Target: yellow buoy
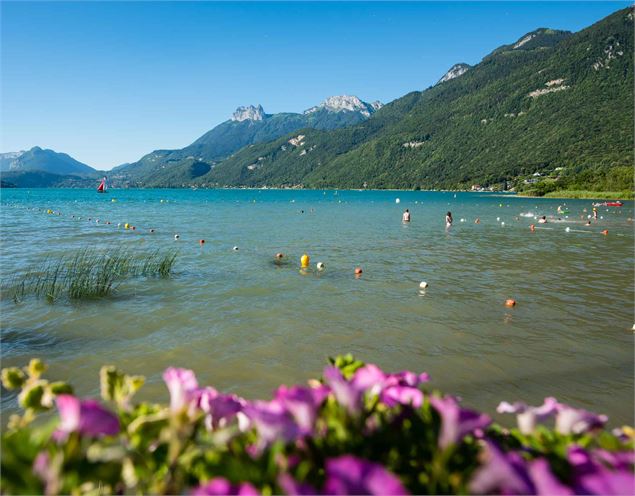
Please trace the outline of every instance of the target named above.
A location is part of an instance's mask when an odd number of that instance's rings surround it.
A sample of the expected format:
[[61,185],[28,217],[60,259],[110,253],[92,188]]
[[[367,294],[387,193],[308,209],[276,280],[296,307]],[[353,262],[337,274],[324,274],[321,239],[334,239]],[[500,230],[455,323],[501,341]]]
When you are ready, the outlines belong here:
[[48,209],[47,212],[47,214],[52,214],[52,210],[50,209]]
[[126,230],[130,228],[130,227],[129,223],[125,223],[124,226],[124,227]]
[[309,266],[310,262],[310,257],[306,253],[302,255],[300,262],[301,262],[301,266],[302,268],[306,268]]

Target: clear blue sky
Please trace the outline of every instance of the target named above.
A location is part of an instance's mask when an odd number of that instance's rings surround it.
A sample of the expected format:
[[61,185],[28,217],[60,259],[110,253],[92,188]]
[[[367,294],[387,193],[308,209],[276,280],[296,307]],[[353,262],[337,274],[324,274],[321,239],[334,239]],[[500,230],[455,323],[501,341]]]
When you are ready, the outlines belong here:
[[1,7],[1,114],[2,136],[0,151],[15,151],[36,145],[62,151],[94,167],[104,169],[135,160],[156,148],[181,148],[229,117],[238,105],[261,103],[268,113],[303,110],[334,94],[354,94],[365,100],[387,102],[413,90],[421,90],[435,83],[455,62],[477,63],[489,52],[540,26],[577,31],[630,4],[626,2],[541,2],[320,3],[78,2],[1,2]]

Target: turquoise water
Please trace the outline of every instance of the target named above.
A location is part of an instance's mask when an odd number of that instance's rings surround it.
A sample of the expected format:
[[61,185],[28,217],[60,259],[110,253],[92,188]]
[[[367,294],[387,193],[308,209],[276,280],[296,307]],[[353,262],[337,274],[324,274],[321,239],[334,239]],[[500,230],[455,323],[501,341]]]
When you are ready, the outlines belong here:
[[[470,193],[372,191],[174,190],[114,190],[103,196],[87,190],[6,190],[2,190],[2,229],[1,272],[3,284],[15,274],[43,260],[87,247],[179,248],[174,275],[169,280],[135,279],[122,284],[112,298],[80,303],[50,303],[28,299],[20,304],[2,301],[2,365],[21,365],[34,355],[48,361],[52,378],[71,380],[81,395],[98,395],[98,367],[111,363],[149,378],[143,395],[154,400],[168,397],[159,375],[169,365],[194,368],[201,382],[250,397],[265,397],[279,384],[301,382],[320,373],[328,356],[348,352],[390,370],[412,369],[431,373],[432,384],[461,396],[468,405],[492,411],[501,399],[539,402],[546,395],[610,415],[612,424],[633,423],[633,335],[634,311],[633,202],[618,209],[599,208],[602,218],[588,228],[580,217],[591,213],[590,200],[566,200],[570,218],[554,219],[532,233],[528,213],[553,216],[561,201]],[[311,256],[312,272],[299,273],[299,260],[304,251]],[[275,252],[285,252],[288,262],[279,266],[273,263]],[[401,214],[408,207],[413,215],[411,225],[402,225]],[[451,209],[455,225],[446,232],[443,219]],[[12,409],[12,395],[3,394],[3,408]],[[138,227],[134,232],[116,226],[127,222]],[[518,301],[515,308],[504,307],[507,297]],[[326,271],[316,272],[315,262],[324,262]],[[421,281],[430,283],[424,294],[418,289]],[[363,267],[363,276],[354,278],[354,268]],[[46,209],[58,210],[62,215],[46,215]]]

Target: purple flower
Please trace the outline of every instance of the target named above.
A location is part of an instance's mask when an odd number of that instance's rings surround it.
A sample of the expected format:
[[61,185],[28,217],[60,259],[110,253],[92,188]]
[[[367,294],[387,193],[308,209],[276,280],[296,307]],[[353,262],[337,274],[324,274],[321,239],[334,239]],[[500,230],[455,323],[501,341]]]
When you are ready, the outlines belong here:
[[394,374],[389,374],[386,378],[386,386],[397,385],[404,386],[417,387],[421,384],[429,381],[429,375],[426,373],[416,374],[410,371],[404,371]]
[[170,407],[172,411],[179,411],[190,404],[196,397],[198,385],[194,372],[190,370],[186,369],[170,367],[164,372],[163,377],[170,393]]
[[228,495],[251,496],[259,495],[259,493],[255,487],[249,483],[232,484],[226,479],[221,477],[217,477],[202,485],[196,488],[190,493],[194,496],[223,496]]
[[592,456],[598,461],[615,469],[630,469],[635,463],[635,454],[632,450],[615,452],[609,451],[602,449],[597,449],[592,452]]
[[60,423],[57,430],[54,434],[57,439],[64,439],[68,433],[75,432],[89,436],[116,435],[120,429],[119,420],[117,416],[106,409],[98,402],[94,400],[83,400],[71,395],[57,395],[56,400],[60,416]]
[[491,422],[489,416],[470,410],[461,408],[457,401],[452,396],[447,396],[443,398],[433,397],[430,398],[431,405],[437,410],[441,417],[442,423],[439,438],[439,447],[444,448],[450,445],[458,443],[462,440],[464,436],[476,430],[487,427]]
[[558,432],[565,435],[572,434],[581,434],[595,428],[602,428],[609,418],[605,415],[600,415],[581,409],[576,409],[564,404],[558,404],[558,409],[555,427]]
[[577,494],[626,495],[630,495],[635,494],[635,477],[631,468],[612,470],[606,468],[592,458],[591,454],[579,446],[573,446],[569,448],[568,456],[568,460],[573,469],[574,487]]
[[317,490],[309,484],[297,482],[292,476],[286,473],[282,473],[278,478],[278,484],[282,489],[285,494],[289,495],[310,496],[320,494]]
[[312,432],[317,416],[317,410],[327,396],[329,391],[327,387],[321,386],[316,388],[295,386],[288,388],[285,386],[280,386],[276,392],[275,399],[283,405],[284,407],[294,418],[299,427],[306,433]]
[[470,483],[469,488],[470,492],[478,494],[490,494],[494,493],[511,494],[534,494],[534,489],[523,460],[517,453],[504,454],[492,441],[486,440],[486,447],[483,453],[485,457],[485,461],[481,467],[476,471]]
[[423,392],[417,388],[405,386],[391,386],[384,389],[381,393],[380,397],[382,402],[391,408],[397,404],[411,405],[415,408],[419,408],[423,402]]
[[550,469],[548,461],[542,457],[541,459],[537,459],[529,463],[528,468],[530,476],[535,488],[535,494],[542,495],[570,495],[574,493],[570,488],[561,483],[553,474]]
[[398,478],[379,464],[366,461],[350,455],[345,455],[337,458],[327,459],[326,464],[326,475],[327,479],[324,488],[325,494],[344,495],[353,494],[376,495],[403,495],[408,494]]
[[235,395],[220,394],[213,388],[209,387],[198,391],[198,395],[199,399],[198,403],[201,409],[206,413],[205,422],[207,429],[211,431],[216,428],[221,427],[227,422],[231,420],[238,412],[242,411],[245,401]]
[[[280,402],[276,400],[269,401],[271,402],[256,401],[243,407],[243,412],[251,419],[257,430],[262,444],[265,445],[272,443],[278,440],[285,442],[293,441],[301,435],[301,431],[297,424]],[[260,448],[265,447],[261,445]]]
[[517,423],[520,431],[526,435],[533,433],[537,423],[541,423],[556,413],[559,405],[556,399],[552,397],[547,397],[544,401],[543,405],[539,407],[531,407],[522,402],[517,402],[513,404],[506,402],[501,402],[497,408],[497,413],[517,413]]
[[326,381],[329,385],[337,401],[349,411],[353,415],[357,414],[362,408],[363,390],[349,382],[343,377],[339,369],[333,366],[329,366],[325,368],[323,375]]

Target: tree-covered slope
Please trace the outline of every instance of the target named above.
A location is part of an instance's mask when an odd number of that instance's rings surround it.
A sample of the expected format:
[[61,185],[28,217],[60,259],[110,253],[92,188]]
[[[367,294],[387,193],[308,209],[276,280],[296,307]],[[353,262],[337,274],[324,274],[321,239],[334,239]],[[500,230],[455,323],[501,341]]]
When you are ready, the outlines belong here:
[[[309,187],[373,187],[426,188],[465,187],[476,183],[486,185],[515,180],[523,187],[522,177],[538,172],[554,176],[550,187],[609,188],[632,189],[632,175],[633,131],[633,9],[619,11],[586,29],[574,34],[541,28],[508,45],[498,48],[464,74],[421,92],[412,93],[385,106],[366,121],[353,127],[326,132],[306,129],[272,142],[243,149],[198,179],[201,184],[271,186],[299,184]],[[297,134],[304,135],[297,146],[289,142]]]

